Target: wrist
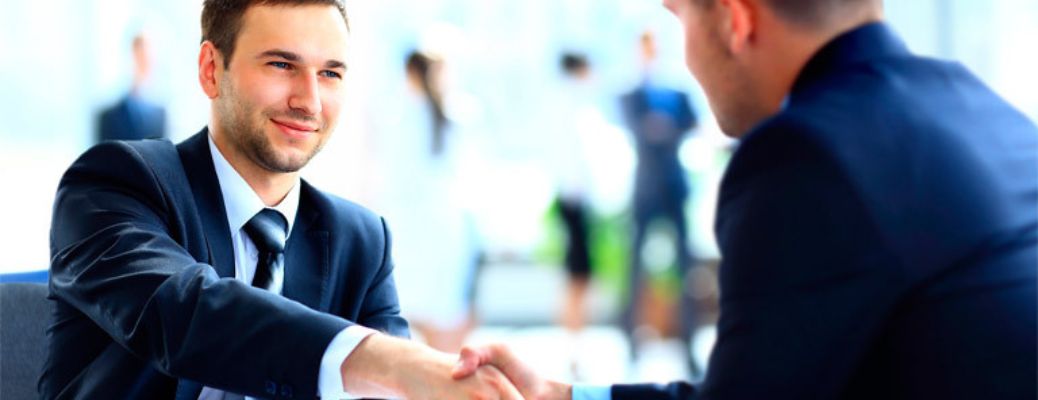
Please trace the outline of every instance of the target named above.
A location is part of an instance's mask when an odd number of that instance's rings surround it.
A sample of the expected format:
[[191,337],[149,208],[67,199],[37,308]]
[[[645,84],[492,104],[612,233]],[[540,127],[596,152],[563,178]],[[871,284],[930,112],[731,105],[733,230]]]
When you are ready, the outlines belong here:
[[414,342],[381,334],[372,334],[367,337],[343,363],[340,372],[343,378],[343,385],[346,392],[359,397],[396,398],[410,398],[426,392],[435,381],[450,381],[450,370],[454,362],[454,358]]
[[407,368],[393,368],[392,364],[407,356],[407,350],[401,351],[401,344],[409,344],[409,342],[377,333],[370,335],[359,344],[350,356],[345,359],[340,368],[344,390],[350,394],[365,397],[377,397],[400,396],[402,392],[402,378],[398,375]]
[[546,384],[547,389],[544,396],[539,400],[572,400],[572,385],[564,383],[552,381],[547,381]]

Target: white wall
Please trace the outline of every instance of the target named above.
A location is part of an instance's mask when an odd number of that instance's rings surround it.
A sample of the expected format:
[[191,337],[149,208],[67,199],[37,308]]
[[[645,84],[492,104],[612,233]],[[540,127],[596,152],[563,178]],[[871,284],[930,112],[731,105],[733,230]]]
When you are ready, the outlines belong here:
[[[74,0],[38,1],[0,0],[0,188],[0,255],[0,273],[47,267],[51,201],[61,173],[92,142],[93,116],[129,87],[129,39],[136,25],[145,24],[155,34],[159,66],[148,93],[168,106],[170,133],[175,141],[189,136],[207,122],[208,104],[196,84],[195,63],[199,34],[200,0]],[[682,68],[678,25],[651,0],[383,0],[350,2],[354,31],[350,94],[344,127],[308,175],[321,187],[363,200],[368,158],[365,120],[385,101],[385,90],[401,78],[399,66],[408,47],[429,40],[428,32],[456,32],[472,46],[455,59],[454,85],[478,104],[474,125],[491,139],[492,156],[513,161],[537,150],[532,138],[540,94],[554,83],[556,54],[564,48],[584,48],[596,63],[605,86],[600,97],[606,105],[637,76],[634,38],[647,25],[660,32],[667,78],[694,90],[694,84]],[[1033,0],[910,0],[886,2],[888,18],[916,52],[959,59],[1032,118],[1038,119],[1038,52],[1033,51],[1038,32],[1038,3]]]

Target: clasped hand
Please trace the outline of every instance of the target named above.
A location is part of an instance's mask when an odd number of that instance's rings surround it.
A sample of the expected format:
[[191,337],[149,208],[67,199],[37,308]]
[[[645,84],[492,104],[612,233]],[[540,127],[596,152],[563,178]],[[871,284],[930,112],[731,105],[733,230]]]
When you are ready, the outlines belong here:
[[[437,351],[414,342],[379,334],[372,334],[366,338],[342,364],[341,369],[344,390],[353,396],[380,398],[400,398],[412,400],[517,400],[525,398],[500,369],[489,362],[467,363],[465,369],[456,374],[457,356]],[[462,355],[473,355],[475,350],[469,349]]]
[[459,359],[452,372],[452,376],[456,379],[469,379],[474,376],[478,377],[482,373],[483,369],[491,366],[504,375],[526,400],[572,400],[572,389],[570,385],[548,380],[541,377],[532,369],[526,365],[505,345],[497,344],[479,347],[466,347],[462,349]]

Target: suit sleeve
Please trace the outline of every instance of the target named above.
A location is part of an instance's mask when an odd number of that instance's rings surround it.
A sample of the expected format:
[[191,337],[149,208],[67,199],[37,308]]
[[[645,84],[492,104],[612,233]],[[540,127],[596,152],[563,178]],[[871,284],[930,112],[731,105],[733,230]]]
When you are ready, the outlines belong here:
[[611,400],[665,400],[686,399],[690,398],[695,392],[695,388],[692,384],[685,382],[674,382],[667,384],[634,384],[614,385],[611,390]]
[[772,127],[745,141],[729,169],[721,193],[717,232],[724,260],[720,271],[721,305],[718,338],[710,360],[707,376],[693,397],[691,388],[679,383],[666,387],[640,386],[643,395],[613,396],[616,400],[655,397],[670,399],[698,398],[719,399],[744,398],[777,399],[839,398],[876,337],[904,284],[899,261],[886,245],[854,186],[832,159],[797,128]]
[[393,275],[394,264],[391,255],[391,236],[385,220],[380,218],[380,227],[384,242],[381,267],[376,271],[374,281],[369,285],[357,323],[369,328],[381,331],[385,333],[404,338],[409,338],[409,330],[407,322],[401,316],[397,292]]
[[162,373],[251,396],[267,396],[270,384],[291,385],[299,395],[316,394],[317,366],[330,339],[352,323],[336,317],[311,310],[301,304],[231,279],[220,279],[211,266],[197,262],[180,244],[170,199],[154,172],[135,149],[124,143],[110,142],[91,149],[72,165],[62,179],[55,201],[51,240],[51,297],[75,308],[106,332],[112,340]]

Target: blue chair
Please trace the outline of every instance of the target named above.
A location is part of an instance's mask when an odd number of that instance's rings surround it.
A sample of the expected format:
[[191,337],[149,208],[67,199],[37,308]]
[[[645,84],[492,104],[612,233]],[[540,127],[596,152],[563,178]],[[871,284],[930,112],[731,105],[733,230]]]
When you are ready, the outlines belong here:
[[15,283],[19,282],[24,283],[47,283],[49,275],[48,270],[40,270],[38,271],[34,271],[4,274],[0,274],[0,283]]
[[52,309],[47,299],[48,287],[44,283],[0,283],[0,313],[2,320],[0,327],[0,348],[2,352],[0,359],[0,399],[26,399],[39,398],[36,387],[46,353],[45,333]]

